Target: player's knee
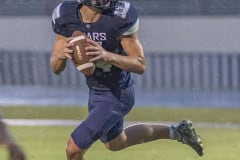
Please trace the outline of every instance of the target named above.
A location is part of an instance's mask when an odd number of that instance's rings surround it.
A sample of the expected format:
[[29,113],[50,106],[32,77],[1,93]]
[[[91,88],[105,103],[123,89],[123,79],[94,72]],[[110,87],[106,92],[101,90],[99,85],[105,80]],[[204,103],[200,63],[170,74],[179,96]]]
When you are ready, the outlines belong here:
[[109,150],[112,151],[116,151],[120,150],[119,146],[114,144],[109,143],[105,143],[105,147]]
[[119,136],[110,141],[105,143],[105,146],[108,150],[113,151],[118,151],[123,149],[127,147],[126,138],[126,136],[124,132],[122,132]]
[[76,145],[71,137],[70,137],[67,142],[66,149],[67,156],[68,155],[70,156],[77,153],[80,151],[80,148],[76,146]]
[[73,159],[84,160],[84,155],[87,150],[86,149],[82,149],[77,146],[76,145],[73,141],[72,138],[69,138],[68,142],[67,140],[66,152],[67,156],[67,159]]

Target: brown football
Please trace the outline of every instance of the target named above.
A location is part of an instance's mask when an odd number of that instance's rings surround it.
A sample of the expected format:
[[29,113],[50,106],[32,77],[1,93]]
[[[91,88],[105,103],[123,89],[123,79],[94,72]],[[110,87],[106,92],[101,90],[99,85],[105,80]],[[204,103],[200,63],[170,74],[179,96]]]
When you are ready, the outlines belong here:
[[73,45],[72,49],[73,51],[73,60],[75,63],[77,69],[84,74],[88,76],[93,74],[93,73],[95,69],[95,63],[89,61],[91,57],[86,55],[85,47],[89,46],[90,45],[87,39],[89,39],[85,34],[79,31],[74,31],[72,35],[73,39],[69,42],[74,44]]

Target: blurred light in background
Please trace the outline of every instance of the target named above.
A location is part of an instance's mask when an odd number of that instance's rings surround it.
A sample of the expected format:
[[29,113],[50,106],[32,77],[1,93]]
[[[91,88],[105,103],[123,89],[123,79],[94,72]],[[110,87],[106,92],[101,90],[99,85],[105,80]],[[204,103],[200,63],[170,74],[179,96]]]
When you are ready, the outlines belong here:
[[[240,29],[240,1],[232,0],[142,0],[136,0],[135,3],[140,13],[141,19],[141,23],[139,35],[144,47],[147,60],[148,68],[146,72],[143,76],[134,75],[137,93],[137,105],[182,106],[240,107]],[[39,1],[35,0],[5,0],[1,2],[0,11],[0,85],[0,105],[11,104],[17,105],[28,104],[50,105],[54,103],[58,104],[59,97],[64,96],[57,93],[62,92],[68,95],[77,92],[81,95],[87,91],[85,83],[85,78],[69,64],[65,71],[59,77],[50,72],[49,62],[49,58],[54,38],[54,34],[51,29],[51,15],[52,9],[61,1],[57,0],[43,0]],[[77,96],[72,98],[72,101],[63,101],[58,105],[65,104],[87,104]],[[15,95],[15,101],[12,99]]]

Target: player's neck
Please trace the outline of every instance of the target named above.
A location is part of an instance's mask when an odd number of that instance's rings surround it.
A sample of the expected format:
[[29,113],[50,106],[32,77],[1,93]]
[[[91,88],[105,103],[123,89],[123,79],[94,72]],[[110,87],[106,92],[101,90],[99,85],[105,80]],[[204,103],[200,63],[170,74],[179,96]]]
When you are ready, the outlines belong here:
[[83,6],[80,8],[80,12],[82,20],[84,23],[93,23],[99,20],[101,16],[101,14],[91,9],[87,6]]

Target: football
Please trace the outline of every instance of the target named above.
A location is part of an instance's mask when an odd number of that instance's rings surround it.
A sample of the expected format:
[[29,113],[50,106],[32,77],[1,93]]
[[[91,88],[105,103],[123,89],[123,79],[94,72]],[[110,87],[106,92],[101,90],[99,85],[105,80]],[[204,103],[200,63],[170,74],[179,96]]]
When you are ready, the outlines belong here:
[[79,31],[74,31],[72,35],[73,39],[69,42],[74,44],[73,45],[72,49],[73,51],[73,60],[75,64],[77,69],[84,74],[88,76],[93,74],[93,73],[95,69],[95,63],[89,61],[91,57],[86,55],[85,47],[89,46],[90,45],[88,41],[86,40],[90,39],[83,33]]

